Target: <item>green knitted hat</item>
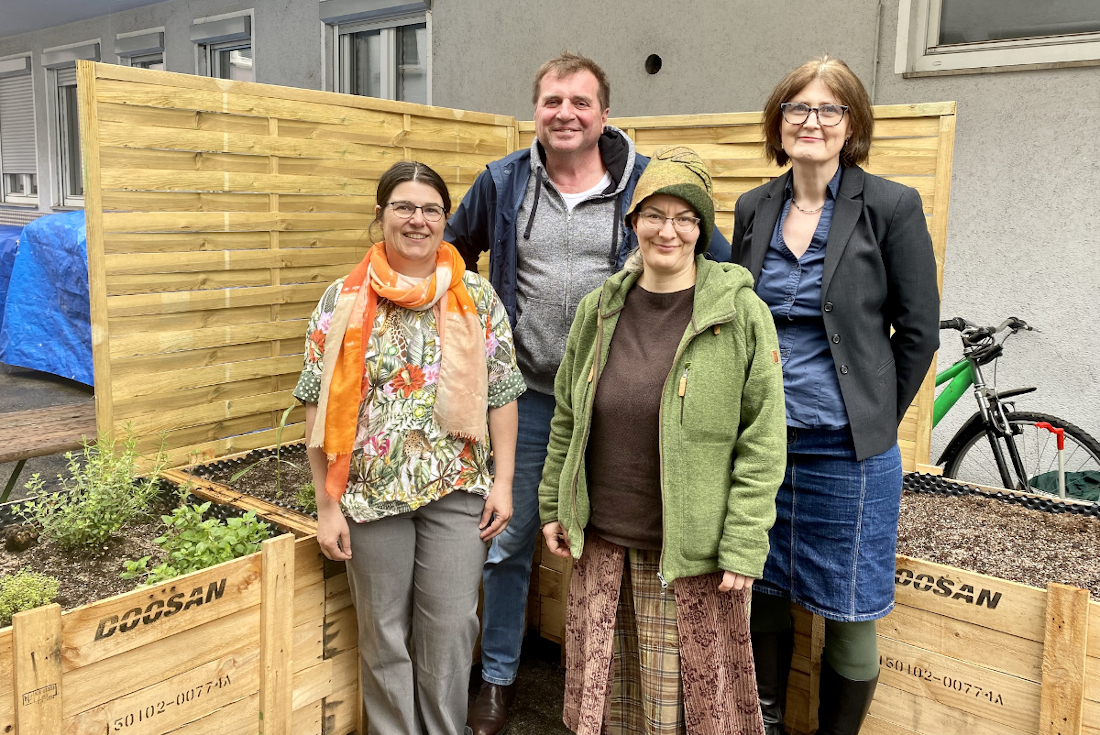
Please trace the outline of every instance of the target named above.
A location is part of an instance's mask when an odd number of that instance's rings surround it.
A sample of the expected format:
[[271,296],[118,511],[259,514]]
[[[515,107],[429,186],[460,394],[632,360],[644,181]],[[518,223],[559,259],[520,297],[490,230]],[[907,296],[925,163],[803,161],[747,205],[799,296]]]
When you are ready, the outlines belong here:
[[626,227],[632,228],[632,216],[645,199],[656,194],[667,194],[687,202],[701,219],[699,234],[695,249],[696,254],[703,254],[708,250],[714,225],[714,211],[712,179],[702,159],[692,149],[682,146],[668,146],[655,151],[637,183],[630,206],[625,218]]

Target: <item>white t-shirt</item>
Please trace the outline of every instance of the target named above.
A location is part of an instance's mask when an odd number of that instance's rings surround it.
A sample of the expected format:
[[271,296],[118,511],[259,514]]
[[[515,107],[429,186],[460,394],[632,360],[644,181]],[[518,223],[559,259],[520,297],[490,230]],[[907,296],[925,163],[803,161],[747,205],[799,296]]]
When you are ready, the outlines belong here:
[[605,190],[611,185],[611,181],[610,173],[605,171],[604,175],[598,183],[590,189],[582,192],[574,193],[560,192],[570,213],[576,205],[588,198]]

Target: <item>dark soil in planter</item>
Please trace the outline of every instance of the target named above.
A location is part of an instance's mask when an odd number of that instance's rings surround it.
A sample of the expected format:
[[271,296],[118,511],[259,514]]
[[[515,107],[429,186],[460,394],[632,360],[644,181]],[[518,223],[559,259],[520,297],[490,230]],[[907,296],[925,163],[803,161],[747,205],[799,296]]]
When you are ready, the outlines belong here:
[[[297,495],[301,489],[313,481],[304,444],[296,444],[282,447],[278,463],[280,467],[277,478],[277,462],[273,450],[257,450],[241,458],[213,463],[188,469],[191,473],[241,492],[266,500],[274,504],[316,518],[316,512],[312,506],[307,507],[298,502]],[[250,470],[235,480],[231,480],[232,476],[251,466]],[[312,499],[313,491],[309,490],[307,494]]]
[[[150,555],[149,568],[164,560],[165,552],[152,541],[166,531],[161,518],[180,504],[175,490],[166,488],[154,506],[150,508],[148,517],[124,527],[100,547],[66,551],[53,542],[41,540],[22,551],[13,551],[6,548],[5,542],[9,535],[34,536],[33,527],[12,520],[9,506],[0,506],[0,576],[13,574],[22,568],[57,578],[60,584],[57,602],[66,610],[135,589],[140,583],[140,579],[122,580],[123,562]],[[222,506],[212,506],[205,516],[222,518],[243,515],[239,510]],[[190,496],[188,502],[192,504],[202,504],[200,499]]]
[[1089,589],[1093,599],[1100,601],[1100,518],[1082,514],[1044,512],[976,494],[955,497],[906,491],[903,495],[899,525],[898,553],[1044,589],[1049,581]]

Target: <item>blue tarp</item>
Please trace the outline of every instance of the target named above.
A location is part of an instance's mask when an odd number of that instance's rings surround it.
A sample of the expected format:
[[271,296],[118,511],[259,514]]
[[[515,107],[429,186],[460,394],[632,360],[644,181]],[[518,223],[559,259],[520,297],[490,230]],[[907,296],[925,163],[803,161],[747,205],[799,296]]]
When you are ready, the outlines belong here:
[[17,249],[19,236],[22,231],[22,226],[0,225],[0,324],[3,324],[4,310],[8,287]]
[[80,211],[40,217],[24,228],[12,271],[0,335],[0,362],[50,373],[91,385],[93,376],[85,227],[84,213]]

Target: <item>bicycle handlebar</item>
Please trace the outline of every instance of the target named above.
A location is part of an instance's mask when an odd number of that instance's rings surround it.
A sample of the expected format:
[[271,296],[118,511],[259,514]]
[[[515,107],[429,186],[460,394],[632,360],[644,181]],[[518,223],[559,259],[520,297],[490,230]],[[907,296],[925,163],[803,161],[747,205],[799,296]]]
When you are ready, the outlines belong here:
[[948,320],[940,320],[939,325],[940,330],[951,329],[962,332],[969,332],[964,337],[964,341],[968,338],[978,340],[995,335],[1007,329],[1014,331],[1022,330],[1029,331],[1034,331],[1033,327],[1017,317],[1009,317],[996,327],[989,326],[985,327],[978,326],[961,317],[955,317]]

